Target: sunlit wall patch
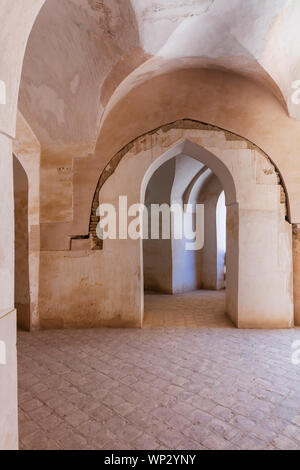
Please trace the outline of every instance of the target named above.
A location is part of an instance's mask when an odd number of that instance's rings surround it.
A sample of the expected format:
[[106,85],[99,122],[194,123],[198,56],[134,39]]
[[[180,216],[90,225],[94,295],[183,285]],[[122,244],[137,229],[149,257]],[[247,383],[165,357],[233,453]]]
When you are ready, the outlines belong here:
[[0,80],[0,104],[5,105],[6,103],[6,85],[4,81],[2,80]]

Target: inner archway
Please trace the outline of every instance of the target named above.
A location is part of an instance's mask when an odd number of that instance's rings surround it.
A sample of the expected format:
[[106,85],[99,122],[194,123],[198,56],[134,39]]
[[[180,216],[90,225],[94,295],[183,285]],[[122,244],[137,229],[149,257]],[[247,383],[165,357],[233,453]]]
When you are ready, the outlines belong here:
[[[145,303],[144,326],[217,326],[222,327],[232,325],[225,316],[225,285],[224,272],[226,245],[226,217],[225,194],[219,180],[206,165],[195,159],[184,155],[179,155],[162,164],[151,177],[146,190],[145,201],[147,212],[147,236],[143,242]],[[197,206],[202,216],[200,225],[195,213]],[[177,235],[178,227],[180,231]]]

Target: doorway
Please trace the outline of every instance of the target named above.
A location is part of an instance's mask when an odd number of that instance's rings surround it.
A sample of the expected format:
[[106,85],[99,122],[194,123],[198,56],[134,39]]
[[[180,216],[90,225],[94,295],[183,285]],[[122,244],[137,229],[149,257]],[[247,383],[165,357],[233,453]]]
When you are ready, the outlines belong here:
[[17,324],[19,329],[30,331],[30,291],[29,268],[29,248],[28,215],[28,192],[29,188],[27,175],[18,158],[14,155],[13,160],[14,188],[15,222],[15,304],[17,312]]
[[[232,325],[225,315],[225,265],[226,243],[226,210],[224,189],[216,175],[203,163],[186,155],[179,155],[164,163],[154,172],[147,185],[145,196],[145,203],[148,218],[147,225],[149,235],[143,242],[145,304],[144,326],[218,326],[222,327]],[[166,213],[169,207],[182,207],[182,227],[187,229],[187,224],[191,225],[192,232],[203,231],[203,246],[195,246],[195,249],[188,249],[192,240],[187,240],[186,230],[181,238],[176,237],[174,210],[166,220]],[[202,226],[196,227],[195,205],[202,205],[203,215]],[[153,224],[157,225],[153,231]]]

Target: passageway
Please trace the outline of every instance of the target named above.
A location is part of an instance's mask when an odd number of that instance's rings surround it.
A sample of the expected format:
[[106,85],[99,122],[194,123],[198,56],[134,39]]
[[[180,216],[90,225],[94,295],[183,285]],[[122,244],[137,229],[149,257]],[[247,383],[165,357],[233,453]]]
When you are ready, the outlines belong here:
[[156,293],[145,292],[145,299],[144,328],[154,327],[160,327],[211,328],[217,328],[234,327],[230,319],[225,314],[225,291],[211,291],[200,290],[192,292],[172,295],[165,295]]

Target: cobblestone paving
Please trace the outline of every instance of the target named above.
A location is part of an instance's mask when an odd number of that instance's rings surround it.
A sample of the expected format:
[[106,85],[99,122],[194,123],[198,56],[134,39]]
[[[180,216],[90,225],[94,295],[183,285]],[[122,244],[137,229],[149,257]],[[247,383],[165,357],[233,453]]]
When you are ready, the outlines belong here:
[[[221,326],[208,319],[209,327],[195,325],[191,319],[182,326],[178,322],[167,324],[165,315],[164,326],[159,326],[159,320],[152,329],[149,320],[144,330],[122,329],[66,330],[29,333],[20,332],[18,340],[19,368],[19,397],[20,449],[190,449],[300,449],[300,366],[291,364],[292,342],[300,338],[300,329],[268,331],[256,330],[236,330],[219,316]],[[153,301],[158,316],[157,299],[145,300],[148,319],[153,315]],[[211,293],[207,296],[203,293],[202,310],[207,304],[211,313]],[[178,298],[168,297],[169,302],[182,303]]]

